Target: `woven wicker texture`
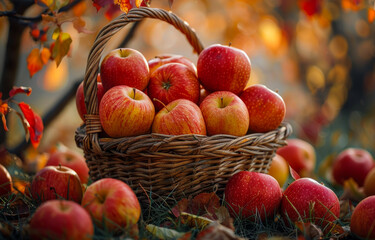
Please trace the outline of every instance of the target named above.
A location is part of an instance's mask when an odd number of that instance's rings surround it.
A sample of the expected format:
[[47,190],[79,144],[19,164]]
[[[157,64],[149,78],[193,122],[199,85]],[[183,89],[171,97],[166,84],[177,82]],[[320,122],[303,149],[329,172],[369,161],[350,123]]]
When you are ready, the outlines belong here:
[[259,133],[251,134],[241,137],[226,135],[203,136],[199,135],[184,135],[174,136],[158,134],[148,134],[135,137],[119,138],[100,138],[102,131],[98,114],[96,79],[99,69],[99,64],[104,47],[111,37],[129,23],[139,21],[145,18],[153,18],[167,22],[183,33],[197,54],[202,51],[203,47],[196,34],[187,24],[172,13],[161,9],[149,8],[136,8],[120,16],[112,21],[100,31],[89,54],[84,82],[85,101],[87,108],[86,123],[77,129],[75,137],[77,146],[83,149],[90,172],[90,176],[94,181],[108,177],[118,179],[128,183],[135,192],[142,203],[147,203],[151,192],[154,199],[161,198],[165,200],[168,196],[177,200],[187,196],[209,191],[217,190],[222,192],[228,179],[236,172],[246,170],[266,173],[277,149],[285,144],[285,139],[291,134],[292,130],[290,124],[284,123],[276,130],[263,134]]

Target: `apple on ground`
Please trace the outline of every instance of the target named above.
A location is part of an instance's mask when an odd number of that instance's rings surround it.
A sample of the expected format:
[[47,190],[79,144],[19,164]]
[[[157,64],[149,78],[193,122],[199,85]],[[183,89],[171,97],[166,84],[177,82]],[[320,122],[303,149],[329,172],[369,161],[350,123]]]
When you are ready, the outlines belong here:
[[240,97],[243,101],[247,107],[249,114],[250,120],[249,127],[249,131],[254,132],[258,132],[262,133],[277,129],[285,117],[286,111],[286,107],[284,101],[281,96],[277,93],[268,88],[264,85],[260,84],[254,84],[247,88],[241,93]]
[[272,160],[271,165],[269,169],[268,174],[274,177],[278,182],[281,188],[282,187],[283,187],[287,180],[289,175],[289,166],[287,161],[281,156],[277,154],[276,153]]
[[242,50],[231,46],[227,46],[218,44],[214,44],[206,48],[198,55],[197,68],[198,77],[203,87],[210,92],[219,91],[230,91],[238,95],[246,86],[250,78],[251,68],[251,63],[249,58],[246,53]]
[[73,170],[67,167],[63,166],[47,166],[42,169],[36,173],[31,183],[31,191],[32,197],[36,200],[43,202],[54,199],[61,199],[61,198],[74,201],[80,204],[82,199],[83,194],[82,191],[82,186],[78,174]]
[[373,240],[375,239],[375,196],[371,196],[366,198],[359,202],[359,203],[355,208],[352,214],[350,223],[350,227],[351,233],[362,239],[366,239]]
[[367,175],[365,179],[364,185],[363,190],[364,188],[364,194],[365,192],[366,196],[370,196],[375,195],[375,168],[373,168]]
[[[83,86],[83,82],[81,82],[76,91],[76,107],[79,115],[84,122],[85,120],[84,115],[87,114],[87,110],[85,104],[84,90]],[[104,94],[104,89],[102,84],[100,81],[100,74],[98,74],[97,88],[97,92],[98,104],[100,104],[101,99]]]
[[247,133],[249,125],[249,116],[248,111],[245,104],[238,96],[231,92],[227,91],[217,91],[212,93],[204,99],[200,105],[200,108],[206,124],[207,135],[223,134],[227,134],[237,136],[243,136]]
[[50,200],[40,205],[32,216],[30,222],[29,235],[31,239],[80,239],[84,240],[93,239],[94,233],[94,228],[92,220],[90,216],[84,208],[76,202],[63,200]]
[[133,190],[125,183],[119,180],[111,178],[104,178],[95,182],[89,186],[84,194],[81,205],[90,213],[92,218],[97,225],[102,228],[114,232],[123,229],[131,229],[139,221],[141,210],[139,202]]
[[278,183],[272,176],[262,173],[245,171],[241,171],[233,175],[228,181],[225,188],[225,201],[232,217],[239,217],[242,219],[250,219],[255,221],[259,218],[263,221],[268,218],[273,217],[277,213],[282,196],[282,192]]
[[291,183],[284,191],[281,203],[281,214],[286,224],[293,224],[296,222],[310,222],[319,226],[323,229],[329,230],[328,224],[330,224],[339,218],[340,208],[340,203],[335,193],[329,188],[310,178],[300,178]]
[[119,48],[111,51],[104,57],[101,63],[100,68],[100,74],[102,83],[105,91],[107,91],[112,87],[120,85],[124,85],[141,90],[144,90],[147,86],[150,78],[148,63],[143,54],[138,51],[134,49],[128,48]]
[[188,67],[190,70],[196,74],[197,74],[197,70],[196,67],[192,61],[191,61],[187,58],[181,55],[171,54],[161,54],[163,55],[159,55],[154,58],[149,60],[148,63],[149,67],[150,75],[159,67],[166,64],[171,63],[180,63]]
[[277,154],[283,157],[287,161],[291,168],[292,168],[302,177],[306,177],[310,176],[314,170],[316,163],[316,154],[314,148],[309,142],[296,138],[286,140],[287,146],[282,147],[277,150]]
[[87,165],[84,157],[80,154],[70,149],[66,148],[65,149],[59,150],[56,151],[50,154],[48,160],[46,164],[46,166],[59,166],[59,165],[68,167],[75,171],[78,175],[82,184],[87,184],[89,177],[89,169]]
[[[186,99],[191,101],[197,104],[199,100],[200,92],[200,85],[198,80],[196,76],[189,68],[184,65],[180,63],[168,63],[156,69],[151,75],[148,87],[148,95],[152,100],[156,99],[166,104],[167,104],[177,99]],[[163,108],[163,105],[158,102],[154,100],[154,104],[157,111]]]
[[158,112],[155,116],[152,126],[152,132],[155,133],[170,135],[195,134],[206,135],[206,127],[203,116],[200,109],[196,104],[191,101],[184,99],[178,99],[173,101],[166,106]]
[[106,134],[114,138],[135,136],[145,134],[149,132],[155,115],[155,109],[153,104],[149,97],[144,92],[128,86],[122,85],[120,86],[115,86],[105,93],[99,106],[99,114],[101,125]]
[[359,148],[348,148],[339,153],[339,154],[334,161],[332,171],[333,180],[337,183],[342,185],[346,179],[352,178],[357,183],[359,187],[363,187],[365,179],[367,175],[375,166],[375,162],[371,154],[367,150]]
[[6,168],[1,164],[0,165],[0,197],[2,197],[6,196],[12,192],[13,183],[12,182],[12,178],[10,174]]

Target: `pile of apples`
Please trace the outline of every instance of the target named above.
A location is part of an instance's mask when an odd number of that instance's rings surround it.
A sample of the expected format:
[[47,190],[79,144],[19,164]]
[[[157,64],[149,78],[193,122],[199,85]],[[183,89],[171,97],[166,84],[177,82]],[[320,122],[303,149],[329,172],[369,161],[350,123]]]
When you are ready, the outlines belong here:
[[[260,84],[251,85],[245,89],[250,78],[251,68],[251,63],[249,58],[243,50],[230,46],[215,44],[204,49],[198,56],[197,65],[182,55],[161,55],[148,61],[139,51],[129,48],[113,49],[101,61],[97,84],[98,88],[97,95],[99,103],[99,114],[102,127],[107,136],[115,138],[134,136],[151,133],[157,133],[170,135],[193,134],[207,135],[226,134],[237,136],[242,136],[254,132],[266,132],[276,129],[285,117],[286,106],[279,94]],[[76,103],[79,114],[83,120],[86,113],[82,83],[77,90],[76,97]]]

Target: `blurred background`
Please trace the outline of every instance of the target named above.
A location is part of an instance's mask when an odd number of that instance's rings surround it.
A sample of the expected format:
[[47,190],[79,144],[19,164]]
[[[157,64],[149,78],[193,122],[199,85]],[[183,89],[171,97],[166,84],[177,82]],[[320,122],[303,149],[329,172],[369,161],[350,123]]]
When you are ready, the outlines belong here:
[[[261,83],[278,92],[286,102],[287,110],[286,121],[292,124],[294,132],[292,136],[304,139],[316,146],[318,164],[329,156],[351,146],[362,147],[375,154],[375,27],[373,22],[375,13],[373,0],[230,0],[153,0],[150,6],[170,10],[188,23],[195,31],[205,47],[215,43],[228,44],[244,50],[251,60],[252,70],[249,84]],[[57,69],[54,61],[50,61],[31,78],[27,69],[26,59],[31,50],[39,45],[31,38],[29,29],[25,29],[22,34],[19,64],[17,69],[16,86],[30,86],[34,90],[30,96],[17,96],[17,101],[25,101],[43,117],[49,116],[38,152],[48,151],[54,144],[61,143],[75,150],[74,131],[82,123],[75,106],[75,90],[85,73],[87,56],[99,30],[121,12],[110,12],[105,7],[97,11],[91,0],[85,0],[76,5],[73,10],[80,11],[90,33],[78,33],[71,24],[64,24],[63,29],[71,35],[73,41],[68,56],[64,58]],[[137,26],[132,37],[126,46],[139,50],[148,59],[163,53],[182,54],[196,63],[197,55],[181,33],[166,23],[156,20],[147,19]],[[24,131],[16,114],[8,114],[8,131],[6,135],[6,147],[12,151],[19,151],[27,147],[24,140]],[[7,17],[0,17],[0,76],[9,70],[2,67],[7,59],[5,53],[9,26]],[[119,46],[129,31],[129,25],[113,37],[105,49],[105,53]],[[35,5],[26,11],[24,15],[32,17],[41,13],[41,7]],[[0,2],[0,11],[9,9],[10,1],[4,0]]]

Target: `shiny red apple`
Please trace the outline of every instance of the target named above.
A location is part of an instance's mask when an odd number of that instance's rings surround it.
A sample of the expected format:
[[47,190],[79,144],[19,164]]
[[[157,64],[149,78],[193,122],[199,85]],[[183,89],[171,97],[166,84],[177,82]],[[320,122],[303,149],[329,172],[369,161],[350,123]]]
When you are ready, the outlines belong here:
[[366,198],[359,202],[359,204],[355,208],[351,216],[350,227],[351,233],[352,233],[361,239],[365,239],[374,240],[375,238],[375,196],[371,196]]
[[[191,101],[197,104],[199,100],[200,92],[200,85],[198,80],[196,76],[189,68],[182,64],[178,63],[170,63],[162,66],[156,69],[151,76],[147,90],[147,94],[152,100],[156,99],[162,102],[166,105],[174,100],[179,99],[186,99]],[[164,107],[160,102],[153,100],[157,112]]]
[[38,171],[34,177],[31,183],[31,192],[32,196],[35,200],[43,202],[54,199],[62,199],[71,200],[76,202],[81,203],[83,193],[82,192],[82,186],[79,177],[75,171],[67,167],[63,166],[47,166]]
[[367,175],[375,166],[375,162],[371,154],[367,150],[358,148],[349,148],[344,150],[338,155],[334,161],[332,169],[332,175],[335,182],[342,185],[346,179],[347,181],[350,177],[357,183],[359,187],[363,186]]
[[277,150],[277,154],[283,157],[288,163],[300,176],[305,177],[311,176],[311,175],[314,170],[316,163],[316,155],[315,148],[308,142],[304,140],[296,138],[292,138],[287,140],[287,146],[282,147]]
[[231,46],[227,46],[218,44],[214,44],[206,48],[199,54],[197,64],[197,71],[200,82],[205,89],[211,92],[218,91],[230,91],[238,95],[245,87],[250,79],[251,67],[251,63],[249,58],[246,53],[242,50]]
[[138,222],[141,212],[140,204],[133,190],[125,183],[119,180],[111,178],[104,178],[95,182],[89,186],[84,194],[81,205],[89,212],[92,218],[97,225],[102,228],[111,231],[116,231],[125,228],[130,228]]
[[150,78],[148,63],[143,54],[138,51],[134,49],[128,48],[119,48],[111,51],[104,57],[102,61],[100,66],[100,70],[101,80],[105,91],[108,91],[112,87],[120,85],[124,85],[141,90],[144,90],[147,86]]
[[29,234],[30,239],[57,239],[86,240],[93,239],[94,233],[94,228],[92,220],[88,212],[76,202],[63,200],[50,200],[40,205],[32,216],[30,221]]
[[260,132],[262,133],[277,129],[285,117],[286,111],[286,106],[283,100],[279,94],[275,92],[263,85],[259,84],[255,84],[247,88],[241,93],[240,97],[243,101],[247,107],[249,114],[250,120],[249,127],[249,131],[254,132]]
[[225,188],[225,200],[228,209],[232,217],[239,217],[242,219],[250,219],[254,221],[258,218],[263,221],[268,218],[275,216],[278,210],[282,196],[281,189],[276,179],[267,174],[255,172],[242,171],[233,175],[228,181]]
[[310,178],[300,178],[291,183],[285,190],[283,193],[280,212],[286,224],[293,224],[296,222],[311,222],[323,228],[321,229],[326,229],[328,224],[330,224],[339,218],[340,210],[340,205],[339,200],[335,193],[329,188],[319,183],[315,180]]
[[144,92],[128,86],[122,85],[120,86],[115,86],[105,93],[99,106],[99,115],[101,124],[106,134],[113,138],[134,136],[149,133],[155,114],[155,109],[153,104],[149,97]]
[[173,101],[167,105],[156,114],[154,121],[152,125],[152,132],[155,133],[170,135],[195,134],[206,135],[206,128],[204,120],[201,111],[198,106],[194,103],[188,100],[184,99],[178,99]]
[[212,93],[205,98],[200,105],[200,108],[205,121],[207,131],[207,135],[223,134],[227,134],[237,136],[243,136],[247,133],[249,125],[249,116],[247,108],[243,101],[239,97],[233,93],[228,91],[218,91]]

